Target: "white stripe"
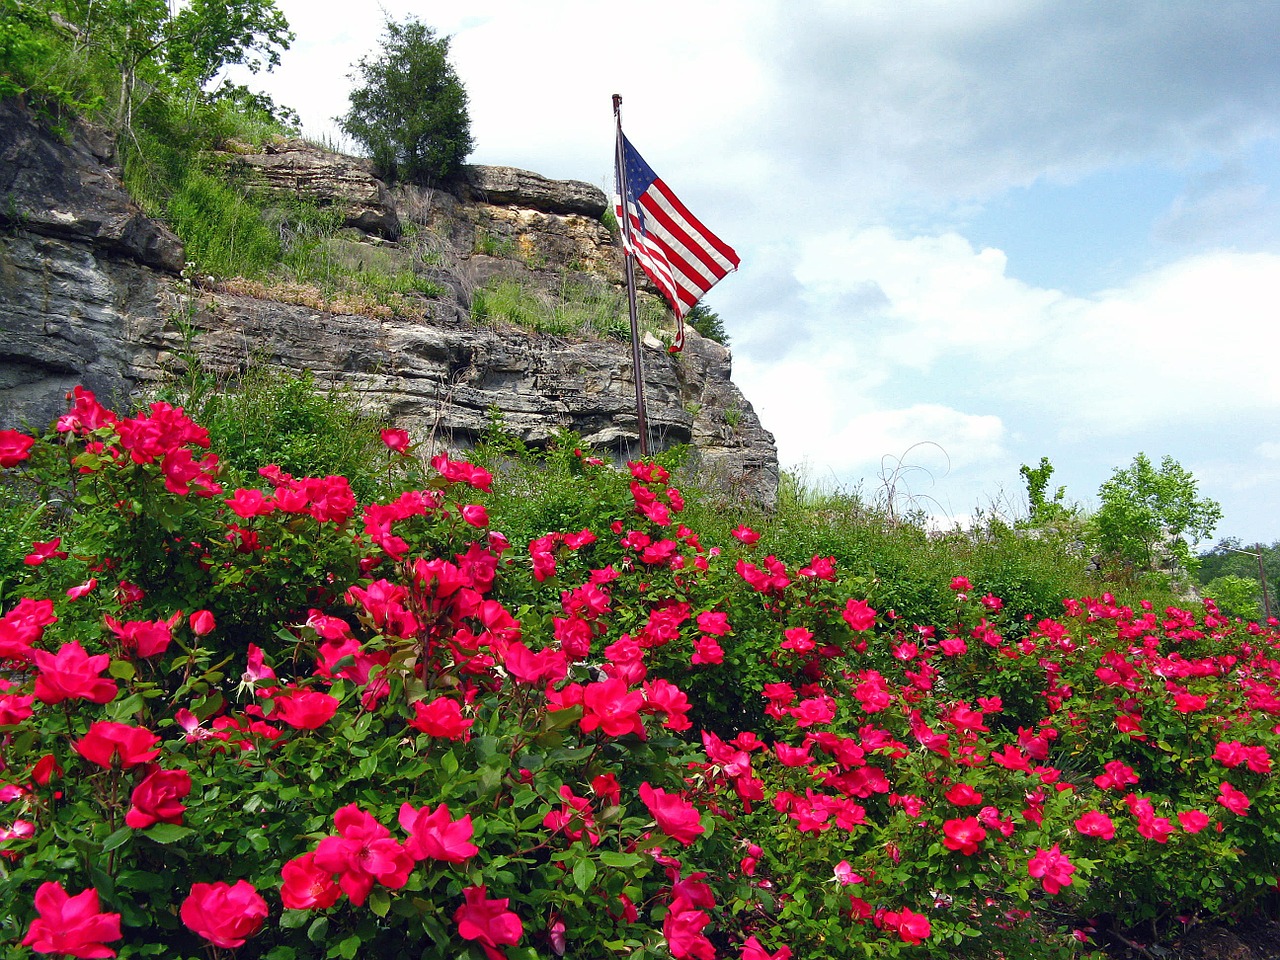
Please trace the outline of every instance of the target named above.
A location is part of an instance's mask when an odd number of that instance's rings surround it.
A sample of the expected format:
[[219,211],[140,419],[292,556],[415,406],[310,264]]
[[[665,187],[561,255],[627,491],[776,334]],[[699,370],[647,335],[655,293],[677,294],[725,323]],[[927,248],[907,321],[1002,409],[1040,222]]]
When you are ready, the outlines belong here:
[[[664,211],[668,217],[705,250],[712,260],[719,264],[726,274],[735,270],[735,266],[706,240],[709,231],[704,228],[700,229],[682,216],[671,204],[666,191],[651,189],[644,194]],[[673,236],[671,242],[674,249],[678,242]]]
[[649,240],[645,233],[640,230],[638,217],[631,216],[633,245],[633,254],[653,281],[670,301],[678,300],[676,292],[678,283],[662,248]]
[[[673,263],[671,268],[681,279],[682,284],[694,293],[695,300],[717,283],[723,277],[716,275],[683,243],[651,215],[648,219],[650,234],[668,247],[673,255],[684,259],[691,273]],[[718,264],[723,258],[713,256]],[[708,250],[714,255],[716,251]]]
[[[636,207],[632,204],[630,217],[632,244],[631,251],[646,273],[667,299],[679,319],[688,311],[690,305],[685,303],[685,299],[695,302],[720,278],[711,278],[708,283],[702,276],[691,278],[669,260],[668,252],[663,245],[671,234],[665,229],[660,227],[651,214],[645,218],[646,229],[642,231]],[[670,243],[673,249],[684,252],[683,244]]]

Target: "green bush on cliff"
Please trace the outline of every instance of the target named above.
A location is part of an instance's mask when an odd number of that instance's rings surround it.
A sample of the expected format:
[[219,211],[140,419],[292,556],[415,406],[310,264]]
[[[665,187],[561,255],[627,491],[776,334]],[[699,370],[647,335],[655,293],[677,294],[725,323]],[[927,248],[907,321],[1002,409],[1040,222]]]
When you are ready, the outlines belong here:
[[339,120],[343,131],[368,149],[380,174],[389,179],[428,183],[445,179],[454,173],[472,149],[466,91],[448,60],[449,38],[440,36],[412,15],[402,23],[386,18],[381,52],[360,58],[354,78],[360,83],[350,93],[350,110]]

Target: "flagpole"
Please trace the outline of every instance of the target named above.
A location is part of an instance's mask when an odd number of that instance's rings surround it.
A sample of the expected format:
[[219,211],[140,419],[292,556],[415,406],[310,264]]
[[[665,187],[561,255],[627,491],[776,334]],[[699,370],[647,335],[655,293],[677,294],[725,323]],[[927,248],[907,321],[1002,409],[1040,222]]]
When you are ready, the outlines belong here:
[[648,457],[648,437],[636,297],[629,204],[629,194],[627,186],[620,115],[621,96],[615,93],[612,98],[616,129],[615,172],[622,210],[621,223],[624,239],[625,266],[632,345],[632,363],[635,386],[637,424],[641,458]]

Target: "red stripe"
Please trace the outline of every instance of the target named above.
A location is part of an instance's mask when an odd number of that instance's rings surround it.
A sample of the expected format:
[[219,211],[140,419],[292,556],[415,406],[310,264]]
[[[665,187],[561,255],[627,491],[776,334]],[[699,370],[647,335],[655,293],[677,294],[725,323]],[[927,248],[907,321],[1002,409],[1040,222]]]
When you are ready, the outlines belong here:
[[632,236],[637,257],[643,258],[647,264],[652,264],[652,267],[646,266],[646,272],[653,273],[656,269],[662,274],[661,278],[655,277],[655,281],[665,288],[674,284],[676,280],[671,269],[665,245],[650,234],[640,229],[639,218],[632,216]]
[[653,238],[645,232],[640,230],[638,217],[631,216],[632,231],[635,248],[634,254],[645,272],[675,308],[676,301],[683,298],[679,296],[680,288],[679,282],[673,274],[663,245],[655,242]]
[[663,210],[654,208],[653,203],[642,201],[650,226],[650,234],[661,242],[672,257],[686,267],[684,271],[691,281],[711,285],[723,278],[730,270],[716,260],[708,249],[700,245],[682,229],[680,224],[673,222]]
[[[671,275],[670,284],[673,293],[678,293],[679,299],[691,305],[713,286],[715,281],[708,281],[694,275],[686,262],[650,233],[644,253],[648,261],[659,260],[650,250],[656,250],[661,258],[659,262],[662,268]],[[654,277],[654,270],[646,264],[646,270],[664,290],[668,285],[664,278]],[[669,299],[676,299],[669,293]]]
[[[706,290],[730,271],[713,259],[709,251],[690,237],[660,209],[656,209],[642,198],[646,214],[652,223],[650,235],[660,240],[670,259],[681,264],[681,270],[693,283],[706,283]],[[688,252],[687,256],[673,245],[673,240]],[[703,270],[696,269],[700,263]],[[696,263],[688,257],[696,258]]]
[[694,216],[659,177],[653,183],[649,190],[656,188],[670,205],[687,224],[705,238],[708,244],[716,249],[724,258],[732,263],[735,269],[740,265],[740,259],[734,250],[722,241]]
[[[735,252],[712,234],[684,208],[665,186],[655,181],[661,188],[661,200],[669,204],[674,212],[687,218],[687,223],[677,222],[660,204],[658,196],[650,196],[649,191],[640,197],[640,205],[644,212],[647,229],[641,230],[639,213],[633,213],[629,216],[635,256],[645,272],[664,295],[679,318],[732,269],[716,260],[710,248],[713,243],[717,251],[727,251],[726,259],[736,267],[739,261]],[[684,227],[700,232],[699,238],[691,237]],[[695,260],[688,259],[676,246],[684,247]],[[617,204],[615,212],[621,215],[621,204]]]
[[716,259],[711,249],[702,237],[691,236],[687,227],[691,226],[675,219],[653,198],[647,195],[640,199],[645,210],[668,237],[685,248],[689,255],[697,258],[718,281],[732,269]]

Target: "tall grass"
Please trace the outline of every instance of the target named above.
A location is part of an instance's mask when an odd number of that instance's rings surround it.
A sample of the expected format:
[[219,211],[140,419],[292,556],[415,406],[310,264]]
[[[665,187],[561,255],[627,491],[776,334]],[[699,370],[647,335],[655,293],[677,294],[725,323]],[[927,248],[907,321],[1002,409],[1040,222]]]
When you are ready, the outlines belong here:
[[[476,290],[473,298],[472,313],[475,320],[510,324],[539,333],[565,337],[594,337],[627,341],[630,336],[629,313],[625,295],[606,283],[572,279],[566,274],[556,290],[543,290],[510,278],[498,279]],[[664,306],[648,298],[640,300],[638,318],[642,333],[661,334],[667,327]]]

